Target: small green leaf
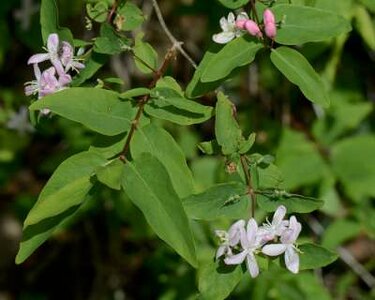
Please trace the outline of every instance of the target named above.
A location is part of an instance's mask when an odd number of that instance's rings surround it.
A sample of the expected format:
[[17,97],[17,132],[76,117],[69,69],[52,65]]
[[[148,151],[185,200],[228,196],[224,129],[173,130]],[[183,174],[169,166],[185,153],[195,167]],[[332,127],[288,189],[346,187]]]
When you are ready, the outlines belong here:
[[124,163],[120,159],[116,158],[105,165],[99,166],[95,169],[95,173],[97,177],[98,181],[99,181],[111,188],[116,190],[120,190],[121,188],[121,183],[123,175],[124,167]]
[[57,33],[59,37],[60,41],[64,41],[68,42],[73,46],[73,36],[71,32],[68,28],[63,28],[59,26],[58,13],[58,8],[55,0],[42,0],[40,10],[40,19],[41,29],[43,41],[46,45],[49,35],[53,33]]
[[109,5],[107,1],[100,1],[94,4],[92,3],[87,3],[86,6],[86,11],[88,16],[93,20],[99,23],[103,23],[107,20],[107,16],[109,12]]
[[85,199],[93,185],[90,178],[94,173],[96,167],[105,163],[105,159],[97,154],[89,152],[82,152],[67,159],[58,167],[41,192],[37,201],[24,222],[23,237],[16,259],[16,263],[21,263],[29,257],[53,232],[65,219],[71,216]]
[[212,107],[202,105],[197,102],[189,100],[181,96],[181,94],[173,89],[167,88],[154,88],[151,100],[145,105],[145,112],[152,116],[182,125],[188,125],[201,123],[211,118],[213,111]]
[[46,108],[59,115],[66,118],[80,123],[88,128],[104,135],[117,135],[130,129],[132,121],[136,113],[136,110],[129,101],[120,101],[118,93],[112,91],[94,88],[70,88],[47,96],[35,102],[30,106],[30,110],[38,110]]
[[371,50],[375,50],[375,27],[372,19],[370,14],[369,13],[364,7],[360,5],[356,5],[354,11],[355,25],[363,40]]
[[141,87],[139,88],[135,88],[127,91],[123,93],[121,93],[119,97],[122,99],[126,99],[135,98],[141,96],[143,96],[151,93],[150,89]]
[[133,158],[136,159],[144,153],[150,153],[162,163],[168,172],[170,179],[171,177],[172,184],[179,197],[183,198],[191,195],[194,191],[194,187],[193,178],[190,170],[187,165],[186,160],[182,151],[171,135],[163,129],[155,125],[151,124],[142,128],[138,128],[133,136],[130,149]]
[[288,45],[297,45],[309,42],[316,42],[323,41],[328,39],[350,31],[351,27],[349,21],[337,14],[328,11],[306,6],[285,4],[273,6],[272,9],[275,15],[276,21],[282,21],[281,26],[278,30],[275,39],[277,43]]
[[251,133],[248,138],[248,139],[240,141],[239,146],[239,153],[241,154],[245,154],[250,151],[250,150],[254,144],[256,139],[256,135],[255,133]]
[[288,80],[298,86],[307,99],[313,102],[321,105],[325,107],[329,106],[330,101],[324,85],[321,79],[304,56],[294,49],[287,47],[280,47],[271,51],[271,61]]
[[130,49],[130,42],[128,38],[121,37],[117,34],[112,26],[106,23],[102,23],[100,30],[100,36],[95,39],[94,52],[111,55],[122,53],[120,52]]
[[241,280],[243,276],[244,272],[242,269],[241,265],[232,266],[228,266],[224,264],[220,259],[219,261],[215,262],[211,262],[207,263],[199,268],[198,275],[198,287],[200,292],[203,299],[212,300],[223,300],[227,298]]
[[233,41],[227,44],[216,54],[212,57],[206,66],[202,73],[201,80],[203,82],[211,82],[219,80],[224,78],[230,74],[236,68],[250,64],[254,59],[256,54],[263,46],[257,39],[253,38],[248,35],[238,38]]
[[207,190],[199,194],[192,195],[184,199],[183,202],[184,207],[189,217],[193,219],[212,220],[222,217],[231,218],[240,218],[247,214],[249,210],[249,197],[247,193],[247,188],[244,184],[236,182],[218,184],[211,187]]
[[323,206],[324,201],[315,198],[294,194],[289,193],[283,190],[273,189],[267,189],[263,190],[257,190],[256,193],[258,194],[257,199],[259,206],[263,209],[268,212],[274,212],[280,205],[284,205],[287,209],[288,213],[293,213],[291,212],[300,213],[309,213]]
[[144,153],[132,162],[126,162],[122,185],[125,192],[131,200],[143,213],[148,223],[159,237],[167,243],[178,253],[193,266],[197,266],[194,242],[188,219],[182,205],[181,201],[173,188],[172,184],[167,171],[163,165],[154,157],[149,154]]
[[135,55],[134,57],[135,63],[138,69],[142,72],[146,74],[149,74],[156,70],[158,66],[158,57],[157,53],[152,46],[148,43],[142,41],[143,35],[144,34],[138,34],[135,40],[135,44],[133,48],[133,50]]
[[219,154],[221,153],[221,149],[219,145],[216,140],[211,140],[213,141],[202,142],[198,144],[198,148],[204,153],[208,155],[212,155]]
[[339,257],[336,253],[317,245],[310,243],[299,245],[299,250],[303,253],[299,254],[300,260],[300,270],[314,269],[323,267],[328,265],[335,261]]
[[115,21],[116,26],[119,30],[130,31],[135,29],[141,25],[144,21],[145,19],[141,10],[134,4],[128,1],[124,3],[122,0],[123,5],[118,9],[117,14]]
[[230,9],[237,9],[243,6],[249,2],[249,0],[218,0],[222,5]]
[[222,148],[222,152],[224,155],[228,155],[238,151],[239,143],[243,139],[241,130],[235,118],[235,108],[232,102],[220,91],[217,96],[218,101],[216,105],[215,128],[215,133],[216,139],[218,143]]

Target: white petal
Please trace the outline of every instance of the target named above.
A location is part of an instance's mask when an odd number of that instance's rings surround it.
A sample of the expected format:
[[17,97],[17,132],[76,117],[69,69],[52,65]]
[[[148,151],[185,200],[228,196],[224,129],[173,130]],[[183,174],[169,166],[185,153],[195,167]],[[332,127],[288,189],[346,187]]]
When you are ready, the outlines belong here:
[[246,262],[247,268],[252,278],[254,278],[258,276],[259,272],[259,268],[257,262],[253,253],[249,253],[246,258]]
[[40,63],[49,59],[49,57],[50,57],[48,53],[38,53],[40,54],[36,54],[30,57],[27,63],[28,64],[35,64]]
[[231,11],[228,15],[228,21],[227,21],[229,25],[234,26],[235,22],[235,16]]
[[41,76],[41,72],[39,67],[38,64],[34,64],[33,66],[35,78],[36,78],[39,83]]
[[247,251],[241,251],[243,252],[230,256],[226,257],[224,260],[225,264],[230,265],[236,265],[240,264],[245,260],[247,253]]
[[220,44],[225,44],[229,42],[233,39],[235,38],[235,34],[232,32],[224,32],[217,34],[213,35],[213,41]]
[[286,251],[287,245],[281,244],[268,244],[270,245],[265,245],[262,249],[262,253],[263,253],[269,256],[276,256],[281,254]]
[[242,12],[237,16],[237,20],[245,20],[249,19],[249,18],[246,12]]
[[255,220],[256,219],[251,218],[248,222],[247,227],[247,236],[248,242],[252,245],[254,245],[256,240],[256,236],[258,228],[258,226]]
[[229,30],[229,25],[227,19],[224,17],[222,17],[219,22],[220,22],[220,26],[223,31],[226,32]]
[[281,223],[286,214],[286,207],[282,205],[280,205],[275,212],[273,217],[272,224],[277,225]]
[[288,269],[289,270],[293,273],[295,274],[298,273],[299,269],[299,257],[297,252],[292,246],[288,246],[285,252],[285,264]]
[[291,216],[289,223],[289,228],[293,231],[291,239],[293,240],[290,242],[294,243],[297,239],[301,231],[302,225],[301,227],[301,223],[298,222],[295,216]]

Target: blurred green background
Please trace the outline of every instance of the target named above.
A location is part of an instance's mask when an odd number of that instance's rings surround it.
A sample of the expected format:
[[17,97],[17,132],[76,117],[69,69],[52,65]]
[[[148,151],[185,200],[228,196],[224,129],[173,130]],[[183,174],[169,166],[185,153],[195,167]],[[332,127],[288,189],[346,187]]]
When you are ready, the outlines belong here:
[[[304,239],[316,241],[339,252],[341,259],[325,269],[302,273],[298,277],[280,270],[266,271],[254,281],[246,276],[230,299],[375,299],[374,284],[375,258],[375,137],[374,133],[375,73],[375,0],[327,0],[293,1],[332,10],[350,19],[354,28],[351,33],[326,42],[305,45],[299,49],[322,75],[331,91],[332,105],[327,110],[314,106],[272,66],[265,52],[258,55],[256,62],[222,87],[237,104],[240,125],[246,133],[257,132],[256,152],[273,154],[285,178],[285,186],[292,191],[324,199],[326,205],[318,212],[301,218],[304,224]],[[146,223],[142,215],[127,199],[103,186],[96,189],[91,200],[81,208],[75,218],[62,228],[22,265],[15,265],[14,260],[21,237],[22,223],[44,184],[59,164],[72,154],[86,150],[95,138],[95,134],[78,124],[55,116],[43,118],[35,128],[29,123],[27,108],[31,100],[23,94],[24,83],[32,80],[33,72],[26,62],[32,54],[41,52],[42,43],[39,21],[40,2],[36,0],[9,0],[0,2],[0,300],[23,299],[195,299],[197,294],[196,272],[155,236]],[[218,19],[229,12],[215,0],[159,0],[167,25],[198,63],[211,42],[212,34],[219,31]],[[187,127],[164,125],[175,137],[184,151],[194,175],[199,191],[226,179],[223,158],[202,156],[195,144],[213,137],[213,123],[208,122],[202,125]],[[95,86],[99,78],[120,77],[124,84],[112,87],[121,90],[147,85],[151,79],[137,71],[130,53],[113,56],[86,86]],[[87,29],[85,2],[81,0],[59,0],[60,24],[70,28],[76,38],[88,40],[96,36],[98,28]],[[130,34],[145,31],[145,39],[155,47],[161,58],[170,45],[155,16],[151,1],[134,1],[143,11],[147,19],[142,27]],[[193,223],[200,262],[213,259],[216,244],[212,230],[229,226],[231,219],[208,223]],[[195,71],[181,55],[168,72],[185,87]],[[212,94],[202,98],[207,105],[216,103]]]

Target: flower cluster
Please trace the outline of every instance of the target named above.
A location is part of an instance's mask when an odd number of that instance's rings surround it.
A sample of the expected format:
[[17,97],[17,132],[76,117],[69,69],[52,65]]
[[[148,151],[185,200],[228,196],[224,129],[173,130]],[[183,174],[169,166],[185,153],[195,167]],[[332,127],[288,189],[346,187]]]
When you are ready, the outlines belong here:
[[[47,42],[47,47],[46,49],[47,53],[39,53],[34,55],[29,58],[28,63],[33,65],[35,78],[35,80],[25,83],[25,94],[28,96],[37,94],[39,99],[47,95],[51,94],[64,88],[72,81],[72,77],[67,73],[72,70],[77,72],[81,69],[85,67],[84,64],[80,63],[77,58],[74,57],[73,48],[68,42],[64,41],[60,42],[57,34],[54,33],[49,35]],[[41,71],[38,64],[45,61],[51,61],[52,66],[42,72]],[[45,110],[44,113],[48,113]]]
[[[223,32],[213,35],[213,40],[217,43],[223,44],[227,43],[235,38],[240,36],[246,31],[251,35],[260,38],[264,37],[260,27],[255,21],[251,20],[245,12],[241,12],[236,18],[232,12],[228,14],[228,18],[222,17],[220,20],[220,25]],[[277,31],[275,19],[273,12],[269,9],[265,9],[263,16],[263,26],[264,32],[269,39],[274,39]]]
[[296,242],[301,230],[301,225],[293,215],[289,220],[284,220],[286,213],[286,208],[281,205],[275,212],[272,221],[265,223],[258,227],[256,222],[252,217],[247,223],[243,220],[236,221],[227,231],[218,230],[214,233],[221,239],[221,244],[216,253],[216,260],[224,255],[224,263],[228,265],[234,265],[241,264],[246,260],[247,269],[253,278],[259,275],[259,269],[255,255],[261,253],[270,256],[277,256],[284,253],[285,266],[293,273],[298,273],[299,269],[299,262],[298,249],[296,246]]

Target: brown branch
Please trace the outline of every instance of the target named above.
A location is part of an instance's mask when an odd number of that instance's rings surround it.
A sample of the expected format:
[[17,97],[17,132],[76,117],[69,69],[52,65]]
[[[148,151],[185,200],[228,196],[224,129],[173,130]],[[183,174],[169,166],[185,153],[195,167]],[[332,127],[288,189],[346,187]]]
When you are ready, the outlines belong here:
[[112,19],[114,14],[117,9],[118,5],[118,0],[115,0],[111,8],[111,9],[108,14],[107,18],[107,22],[110,23],[111,23]]
[[[131,140],[137,128],[145,106],[150,98],[150,94],[145,94],[140,100],[138,104],[138,108],[137,113],[133,121],[123,149],[119,155],[119,159],[126,163],[126,155],[129,151],[130,145]],[[168,51],[164,58],[163,62],[159,69],[155,72],[154,77],[148,87],[150,89],[154,88],[157,82],[165,73],[171,61],[175,58],[176,54],[176,48],[174,44]]]
[[256,196],[252,183],[252,178],[249,169],[246,159],[246,156],[242,155],[240,156],[241,164],[242,168],[244,172],[249,195],[251,202],[251,217],[254,218],[255,214],[256,200]]

